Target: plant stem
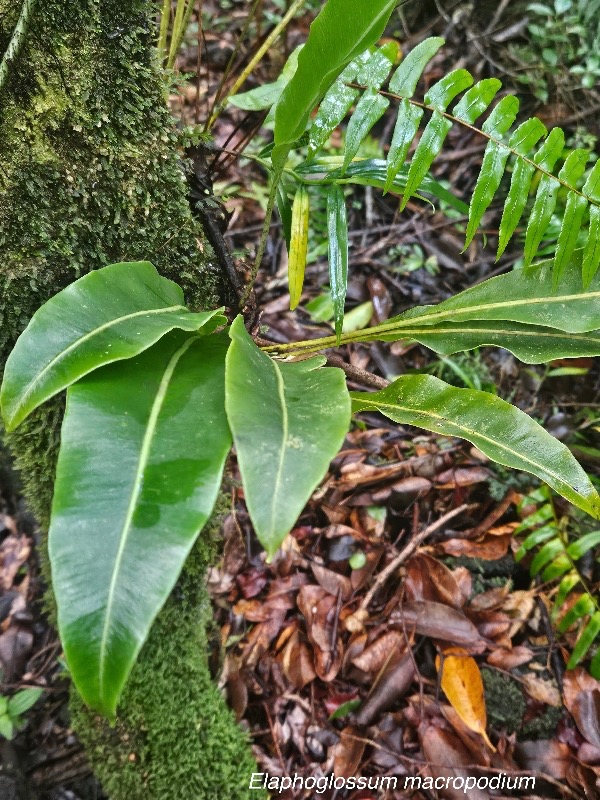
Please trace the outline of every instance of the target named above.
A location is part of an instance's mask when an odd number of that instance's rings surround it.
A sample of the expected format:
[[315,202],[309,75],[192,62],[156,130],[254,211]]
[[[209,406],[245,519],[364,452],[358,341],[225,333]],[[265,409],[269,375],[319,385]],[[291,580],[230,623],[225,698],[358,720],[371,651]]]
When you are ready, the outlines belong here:
[[24,0],[20,15],[13,33],[3,57],[0,63],[0,89],[2,89],[8,77],[10,65],[16,58],[20,52],[26,35],[30,19],[34,10],[36,4],[36,0]]
[[304,4],[305,0],[294,0],[284,17],[275,27],[238,77],[226,96],[213,110],[212,114],[208,122],[207,129],[210,130],[227,102],[228,98],[234,96],[258,64],[275,41],[287,26],[297,11],[301,9]]
[[171,39],[169,53],[166,66],[167,69],[173,69],[177,55],[181,46],[185,32],[188,26],[194,6],[194,0],[187,0],[187,5],[185,0],[178,0]]
[[164,62],[166,53],[167,37],[170,18],[171,4],[171,0],[163,0],[163,5],[161,13],[159,35],[157,46],[160,67],[164,66]]
[[240,308],[243,309],[252,291],[264,254],[270,231],[270,225],[275,203],[278,187],[284,167],[282,166],[273,173],[271,189],[269,196],[260,240],[255,260],[252,269],[249,281],[242,294],[240,301]]

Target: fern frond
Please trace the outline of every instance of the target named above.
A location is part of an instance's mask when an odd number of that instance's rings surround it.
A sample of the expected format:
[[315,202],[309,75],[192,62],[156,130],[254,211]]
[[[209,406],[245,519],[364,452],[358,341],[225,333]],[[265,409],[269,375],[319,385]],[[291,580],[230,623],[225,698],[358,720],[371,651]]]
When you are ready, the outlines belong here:
[[[521,510],[533,502],[539,507],[526,517],[516,530],[516,534],[528,533],[515,556],[517,562],[531,552],[536,551],[530,566],[531,577],[540,576],[545,583],[560,579],[552,611],[552,617],[560,633],[564,633],[577,626],[577,639],[566,668],[572,669],[586,657],[600,636],[600,607],[595,593],[588,584],[578,567],[578,561],[590,551],[600,545],[600,531],[594,531],[569,541],[564,525],[555,516],[549,487],[543,487],[525,498],[520,504]],[[600,645],[591,661],[590,672],[596,678],[600,678]]]
[[[474,239],[484,214],[496,197],[508,167],[512,167],[510,186],[503,205],[497,254],[499,259],[520,224],[537,173],[540,177],[525,231],[524,260],[526,266],[532,263],[549,229],[559,190],[564,189],[568,197],[557,245],[554,282],[558,283],[574,252],[580,231],[587,225],[587,236],[582,269],[584,285],[588,286],[600,266],[600,160],[584,179],[589,152],[581,149],[564,154],[565,138],[560,127],[550,131],[536,118],[528,119],[513,129],[519,106],[517,98],[508,94],[493,105],[501,86],[498,79],[485,79],[475,84],[470,73],[463,69],[454,70],[429,88],[422,102],[413,99],[416,87],[428,63],[444,42],[438,37],[424,41],[410,52],[391,76],[387,91],[381,91],[392,64],[389,44],[352,62],[327,93],[309,131],[309,160],[314,157],[357,100],[348,124],[342,174],[347,170],[367,135],[389,106],[391,99],[398,103],[398,112],[387,159],[385,192],[394,187],[412,145],[417,139],[421,122],[427,111],[430,117],[416,145],[406,177],[401,205],[402,210],[415,194],[442,149],[445,140],[454,125],[462,125],[487,138],[488,142],[469,207],[465,247]],[[480,128],[474,124],[485,112],[491,112]]]

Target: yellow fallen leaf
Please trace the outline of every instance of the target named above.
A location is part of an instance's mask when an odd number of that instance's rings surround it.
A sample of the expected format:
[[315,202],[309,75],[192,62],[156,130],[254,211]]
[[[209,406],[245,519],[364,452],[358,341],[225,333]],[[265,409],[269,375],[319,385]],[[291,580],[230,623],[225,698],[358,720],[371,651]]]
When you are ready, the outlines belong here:
[[436,668],[439,672],[442,668],[441,681],[441,686],[449,702],[465,725],[471,730],[481,735],[491,750],[496,752],[486,733],[487,716],[485,703],[483,682],[479,668],[476,662],[463,648],[448,648],[444,653],[443,662],[440,656],[436,656]]
[[306,186],[302,185],[297,189],[294,199],[292,209],[291,234],[288,264],[288,277],[290,297],[290,309],[294,310],[300,301],[304,280],[307,255],[309,218],[309,196]]

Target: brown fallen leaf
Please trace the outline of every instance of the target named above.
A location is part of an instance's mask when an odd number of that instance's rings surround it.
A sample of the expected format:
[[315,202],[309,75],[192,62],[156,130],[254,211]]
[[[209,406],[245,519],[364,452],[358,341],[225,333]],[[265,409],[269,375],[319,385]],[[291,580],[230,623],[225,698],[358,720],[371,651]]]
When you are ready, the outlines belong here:
[[405,643],[402,632],[395,630],[389,630],[366,646],[361,654],[352,659],[352,663],[362,671],[370,674],[375,675],[384,667],[394,653],[398,653],[404,649]]
[[573,758],[569,745],[554,740],[540,740],[518,743],[515,749],[515,756],[517,761],[522,768],[548,775],[558,780],[564,780],[569,765]]
[[401,697],[405,695],[412,684],[416,675],[413,658],[409,652],[394,653],[378,678],[366,700],[356,714],[355,720],[358,725],[365,726],[370,725],[381,712],[386,710]]
[[568,671],[564,674],[563,685],[563,695],[566,708],[572,714],[579,730],[586,740],[600,749],[600,681],[596,680],[580,666],[574,670]]
[[407,573],[404,585],[407,601],[435,601],[461,609],[464,603],[464,596],[451,570],[438,560],[427,554],[419,553],[412,557],[406,566]]
[[[428,763],[429,770],[434,779],[439,777],[448,778],[463,778],[463,783],[467,776],[473,775],[473,759],[471,754],[453,731],[449,731],[437,724],[425,720],[419,727],[419,737],[424,755]],[[478,788],[469,789],[469,793],[465,795],[464,788],[454,789],[451,782],[450,787],[441,789],[439,796],[448,800],[489,800],[489,795]]]
[[327,592],[335,597],[340,591],[342,600],[347,601],[350,597],[352,593],[352,585],[349,578],[315,563],[311,564],[313,573],[320,586]]
[[347,778],[358,773],[358,769],[366,746],[366,742],[359,732],[357,728],[349,726],[342,731],[339,742],[334,746],[334,773],[336,777],[342,777]]
[[557,686],[549,681],[543,680],[532,673],[528,673],[522,678],[522,682],[527,692],[533,699],[550,706],[557,708],[561,706],[561,697]]
[[494,651],[488,656],[487,661],[491,666],[495,666],[508,671],[514,668],[530,662],[534,658],[534,653],[528,648],[524,646],[518,646],[511,649],[506,649],[502,648]]
[[467,652],[460,648],[453,648],[443,652],[443,661],[439,654],[436,658],[436,667],[441,674],[441,686],[448,700],[460,718],[469,729],[481,735],[492,751],[496,751],[486,733],[487,719],[483,683],[478,665],[475,661]]
[[288,640],[279,658],[284,674],[289,681],[294,685],[297,690],[301,690],[316,677],[316,673],[314,669],[312,655],[308,646],[301,638],[299,633],[296,629]]
[[466,467],[452,468],[441,473],[436,478],[436,485],[441,489],[453,489],[459,487],[469,486],[477,483],[489,481],[490,477],[490,471],[484,467],[480,466]]
[[404,624],[409,634],[414,630],[418,634],[467,647],[474,652],[483,652],[485,648],[485,643],[474,624],[460,611],[436,602],[425,601],[405,603],[390,614],[390,623],[397,625]]
[[[305,619],[307,636],[313,648],[314,656],[314,669],[321,680],[330,681],[336,677],[342,662],[342,642],[336,617],[338,610],[337,598],[326,592],[322,587],[308,585],[301,588],[297,598],[297,605]],[[337,625],[338,632],[334,633]]]

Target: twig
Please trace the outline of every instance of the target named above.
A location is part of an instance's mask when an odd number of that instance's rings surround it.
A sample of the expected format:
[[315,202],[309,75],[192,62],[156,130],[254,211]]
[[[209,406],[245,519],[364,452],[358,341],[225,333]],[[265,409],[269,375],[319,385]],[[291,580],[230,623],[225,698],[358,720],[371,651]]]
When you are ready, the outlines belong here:
[[0,63],[0,91],[4,86],[8,76],[11,63],[16,59],[20,52],[24,42],[30,20],[36,4],[36,0],[24,0],[20,15],[13,33],[3,57]]
[[328,365],[342,369],[349,378],[362,385],[376,389],[384,389],[390,385],[388,381],[370,372],[358,367],[349,364],[342,359],[336,356],[328,356],[327,361]]
[[467,504],[462,505],[450,511],[445,514],[414,537],[411,540],[405,547],[382,571],[377,577],[368,593],[364,597],[356,614],[364,614],[374,596],[387,580],[417,549],[429,536],[442,527],[449,521],[466,510],[473,507]]

